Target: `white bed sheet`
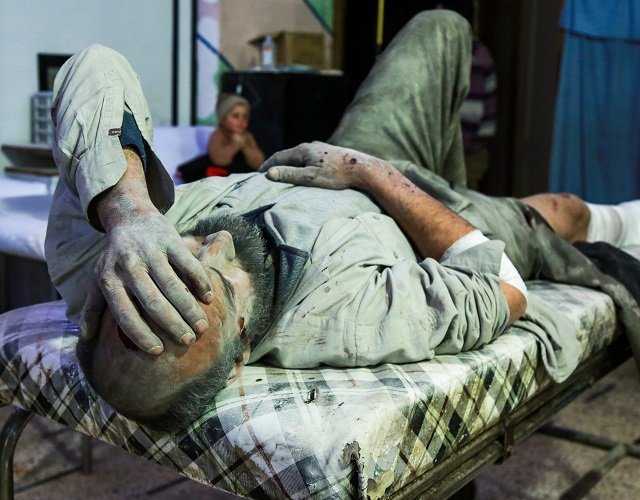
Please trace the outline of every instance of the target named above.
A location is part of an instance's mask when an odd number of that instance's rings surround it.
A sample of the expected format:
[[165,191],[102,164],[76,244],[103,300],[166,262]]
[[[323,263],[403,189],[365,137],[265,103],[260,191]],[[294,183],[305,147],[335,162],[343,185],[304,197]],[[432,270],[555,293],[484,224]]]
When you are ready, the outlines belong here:
[[175,177],[175,173],[179,165],[205,153],[209,138],[214,129],[212,126],[158,126],[154,128],[153,149],[160,160],[175,182],[179,183]]
[[2,253],[44,261],[44,245],[48,216],[52,200],[52,195],[49,182],[38,180],[27,180],[23,178],[0,173],[0,253]]

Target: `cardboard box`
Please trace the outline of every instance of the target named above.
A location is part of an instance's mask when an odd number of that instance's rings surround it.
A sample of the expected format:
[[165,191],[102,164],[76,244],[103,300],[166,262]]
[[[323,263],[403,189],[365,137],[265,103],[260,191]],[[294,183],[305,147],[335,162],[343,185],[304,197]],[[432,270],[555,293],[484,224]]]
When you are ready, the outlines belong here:
[[[324,41],[322,33],[292,32],[287,30],[271,34],[275,45],[275,62],[277,66],[292,64],[299,64],[321,69],[325,67]],[[262,35],[249,41],[253,45],[260,51],[262,43],[266,35]]]

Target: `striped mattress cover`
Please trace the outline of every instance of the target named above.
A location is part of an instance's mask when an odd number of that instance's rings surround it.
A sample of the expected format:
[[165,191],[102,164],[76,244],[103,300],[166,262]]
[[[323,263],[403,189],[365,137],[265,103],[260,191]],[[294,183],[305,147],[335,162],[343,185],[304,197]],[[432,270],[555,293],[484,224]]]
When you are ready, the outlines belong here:
[[[115,413],[88,385],[77,365],[74,351],[78,328],[65,319],[63,302],[52,302],[10,311],[0,316],[0,405],[15,405],[169,467],[194,480],[245,496],[279,498],[377,497],[387,496],[426,472],[551,383],[538,358],[538,346],[532,335],[514,326],[490,344],[474,352],[436,357],[432,361],[401,365],[384,364],[373,368],[288,370],[262,365],[246,366],[239,380],[218,394],[210,411],[184,431],[172,436],[148,430]],[[530,292],[568,316],[577,327],[583,360],[606,345],[617,335],[616,315],[612,299],[597,290],[539,281],[528,283]],[[632,253],[640,256],[640,247]]]

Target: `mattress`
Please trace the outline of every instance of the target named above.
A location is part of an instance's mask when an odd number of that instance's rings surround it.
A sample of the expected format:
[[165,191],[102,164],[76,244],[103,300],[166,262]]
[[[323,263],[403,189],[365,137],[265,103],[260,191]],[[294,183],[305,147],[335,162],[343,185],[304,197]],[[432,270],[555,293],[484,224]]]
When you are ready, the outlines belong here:
[[[184,431],[173,435],[148,430],[115,413],[88,385],[77,366],[74,351],[78,328],[66,321],[62,302],[53,302],[8,312],[0,316],[0,404],[22,407],[175,470],[189,478],[245,496],[274,498],[378,497],[393,493],[429,470],[551,383],[538,357],[538,346],[532,335],[514,326],[483,349],[454,356],[439,356],[430,361],[403,365],[385,364],[371,368],[341,369],[286,370],[258,364],[245,367],[240,379],[217,395],[210,411]],[[615,308],[610,298],[596,290],[539,281],[527,283],[531,293],[567,314],[577,329],[583,360],[617,336]]]
[[50,185],[51,180],[28,180],[0,173],[0,252],[21,257],[44,261],[44,245],[48,216],[52,200]]

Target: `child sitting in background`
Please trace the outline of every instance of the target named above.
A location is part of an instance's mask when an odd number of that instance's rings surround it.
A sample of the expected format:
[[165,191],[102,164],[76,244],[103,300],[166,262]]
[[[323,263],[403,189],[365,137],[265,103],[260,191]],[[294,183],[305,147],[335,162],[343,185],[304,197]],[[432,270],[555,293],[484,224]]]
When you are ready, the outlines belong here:
[[207,154],[190,161],[178,167],[176,176],[186,182],[191,182],[205,177],[218,176],[226,176],[232,173],[244,173],[257,170],[266,158],[248,128],[250,106],[248,101],[241,96],[231,93],[223,93],[219,95],[216,110],[218,118],[218,126],[211,135],[207,148]]
[[229,173],[241,173],[255,171],[265,161],[265,156],[252,135],[247,129],[249,120],[250,109],[249,102],[244,98],[238,95],[229,93],[224,93],[219,96],[216,110],[218,118],[218,126],[211,136],[207,147],[208,155],[215,168],[227,169]]

